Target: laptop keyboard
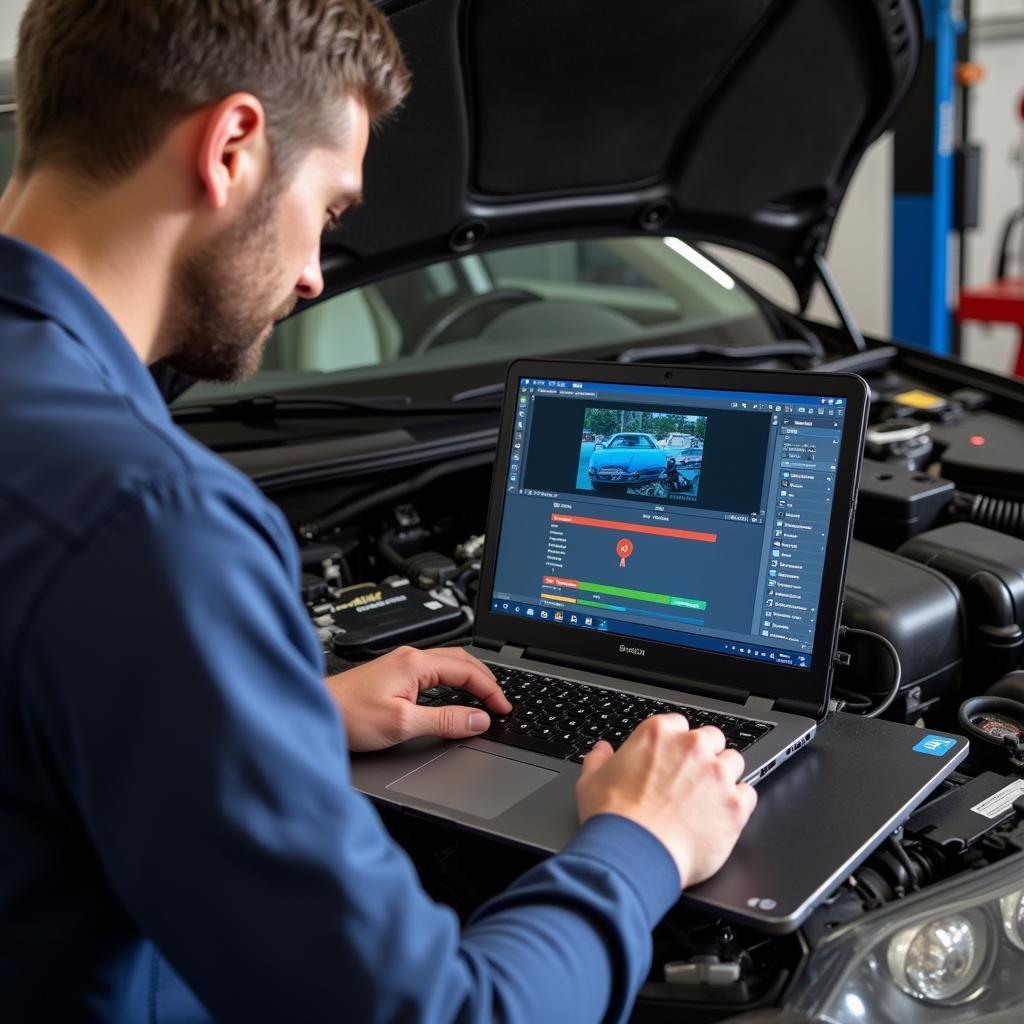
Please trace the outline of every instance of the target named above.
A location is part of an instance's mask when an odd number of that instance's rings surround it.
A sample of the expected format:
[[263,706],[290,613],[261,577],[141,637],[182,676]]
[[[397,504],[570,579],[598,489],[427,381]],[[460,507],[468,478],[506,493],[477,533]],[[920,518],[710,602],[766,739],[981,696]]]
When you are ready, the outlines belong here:
[[[497,716],[491,713],[492,727],[481,738],[579,763],[600,738],[617,748],[641,721],[655,714],[678,711],[686,716],[692,729],[713,724],[724,732],[728,748],[741,751],[768,733],[774,727],[769,723],[653,699],[497,665],[489,664],[513,709],[507,716]],[[464,690],[436,687],[420,695],[418,703],[436,706],[447,704],[482,707],[482,702]]]

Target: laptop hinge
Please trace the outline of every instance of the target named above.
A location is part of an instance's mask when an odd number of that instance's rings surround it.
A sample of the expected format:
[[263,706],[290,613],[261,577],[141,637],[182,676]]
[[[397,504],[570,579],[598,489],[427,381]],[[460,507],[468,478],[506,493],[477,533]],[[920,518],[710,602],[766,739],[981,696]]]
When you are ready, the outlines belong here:
[[780,698],[772,701],[772,706],[775,711],[804,716],[819,720],[823,718],[827,710],[827,705],[823,702]]
[[[687,690],[713,698],[744,704],[750,713],[782,712],[820,719],[825,715],[826,707],[813,702],[782,698],[771,698],[691,679],[677,677],[669,679],[655,673],[640,673],[628,671],[617,665],[612,674],[636,681],[675,688],[684,683]],[[512,659],[519,660],[528,658],[572,668],[577,668],[601,674],[609,674],[608,664],[546,650],[525,648],[520,645],[476,637],[473,642],[476,646],[496,651]]]
[[501,650],[504,644],[500,641],[491,639],[475,635],[472,640],[473,645],[491,651],[497,652]]

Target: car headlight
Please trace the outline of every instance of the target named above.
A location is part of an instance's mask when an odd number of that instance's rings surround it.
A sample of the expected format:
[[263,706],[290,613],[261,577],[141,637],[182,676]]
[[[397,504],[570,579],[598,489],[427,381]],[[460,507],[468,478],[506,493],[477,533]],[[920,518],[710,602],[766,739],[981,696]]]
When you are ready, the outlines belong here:
[[1024,951],[1024,889],[1021,889],[1000,898],[1000,906],[1005,933],[1010,942],[1018,949]]
[[983,1022],[990,1024],[1019,1024],[1024,1018],[1024,854],[1017,854],[981,871],[951,879],[903,901],[867,915],[834,931],[812,952],[786,997],[786,1006],[810,1019],[837,1024],[895,1024]]
[[909,995],[934,1003],[950,1003],[970,998],[984,966],[988,942],[986,924],[975,915],[957,914],[935,919],[903,929],[889,941],[887,952],[887,967],[894,981]]

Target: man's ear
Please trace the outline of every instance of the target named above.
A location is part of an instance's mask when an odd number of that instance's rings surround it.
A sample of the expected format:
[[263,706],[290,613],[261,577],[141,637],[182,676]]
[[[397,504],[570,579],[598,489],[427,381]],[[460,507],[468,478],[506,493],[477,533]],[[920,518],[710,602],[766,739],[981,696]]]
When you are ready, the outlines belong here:
[[197,170],[206,200],[212,210],[226,207],[232,194],[251,195],[255,193],[264,179],[269,165],[269,151],[265,131],[266,120],[263,106],[256,97],[248,93],[237,93],[229,96],[210,109],[201,132],[197,154]]

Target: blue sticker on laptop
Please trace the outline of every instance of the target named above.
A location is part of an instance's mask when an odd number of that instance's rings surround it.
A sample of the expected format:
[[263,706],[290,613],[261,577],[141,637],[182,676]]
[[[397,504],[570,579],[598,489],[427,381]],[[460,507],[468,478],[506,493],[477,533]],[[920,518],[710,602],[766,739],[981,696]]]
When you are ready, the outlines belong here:
[[914,746],[913,750],[919,752],[939,757],[944,756],[951,748],[955,746],[957,741],[951,738],[933,735],[929,734]]

